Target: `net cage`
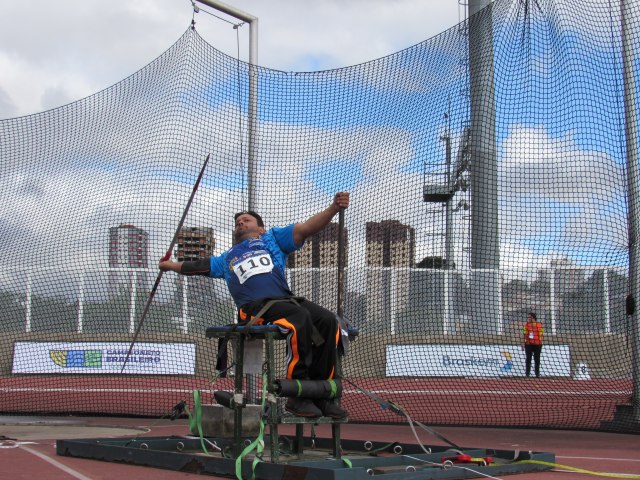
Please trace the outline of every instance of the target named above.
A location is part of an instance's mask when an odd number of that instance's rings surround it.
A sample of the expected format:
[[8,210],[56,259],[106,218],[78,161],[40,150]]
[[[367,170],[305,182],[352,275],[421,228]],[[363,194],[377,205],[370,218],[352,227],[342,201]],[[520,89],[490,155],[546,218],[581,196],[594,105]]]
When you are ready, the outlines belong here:
[[[205,337],[206,326],[234,323],[237,313],[223,280],[164,274],[123,373],[121,369],[158,271],[157,264],[168,248],[206,155],[211,157],[174,247],[173,258],[191,260],[220,254],[232,245],[233,213],[248,209],[249,157],[254,154],[256,207],[269,227],[301,222],[329,205],[336,191],[350,191],[352,204],[345,214],[344,314],[361,332],[344,360],[344,377],[403,408],[415,419],[428,424],[513,426],[624,430],[630,425],[615,420],[617,410],[633,405],[633,325],[624,308],[630,278],[621,13],[617,2],[497,0],[489,7],[443,33],[392,55],[351,67],[315,72],[285,72],[249,65],[215,50],[191,26],[166,52],[133,75],[89,97],[49,111],[0,121],[0,259],[0,385],[3,412],[162,416],[197,388],[209,404],[213,390],[230,389],[231,382],[215,372],[217,345]],[[293,292],[335,311],[337,298],[337,229],[334,223],[289,257],[287,275]],[[342,400],[353,422],[404,422],[346,383]],[[543,329],[540,366],[527,373],[524,329],[528,313],[534,312]],[[633,4],[630,21],[637,52],[639,4]],[[251,95],[250,78],[258,88]]]

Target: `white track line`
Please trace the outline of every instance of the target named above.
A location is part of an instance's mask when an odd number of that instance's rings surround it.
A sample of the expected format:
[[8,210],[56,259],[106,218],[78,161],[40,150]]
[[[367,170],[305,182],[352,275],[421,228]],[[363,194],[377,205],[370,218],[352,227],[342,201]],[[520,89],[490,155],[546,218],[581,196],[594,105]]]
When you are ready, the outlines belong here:
[[[450,395],[463,395],[476,394],[510,396],[542,396],[555,395],[588,396],[606,395],[619,396],[629,395],[629,391],[609,390],[575,391],[565,390],[523,390],[518,392],[506,390],[464,390],[371,390],[371,393],[377,394],[420,395],[435,395],[439,396]],[[68,387],[62,388],[26,387],[0,387],[0,392],[8,393],[15,392],[48,393],[46,392],[74,392],[99,393],[103,392],[126,393],[192,393],[194,389],[134,388],[94,388]],[[342,392],[349,394],[363,394],[360,390],[349,390],[347,389]]]
[[67,473],[75,478],[79,480],[93,480],[89,477],[87,477],[80,473],[72,469],[50,457],[45,454],[33,449],[20,445],[22,446],[18,447],[38,457],[52,465],[57,468]]

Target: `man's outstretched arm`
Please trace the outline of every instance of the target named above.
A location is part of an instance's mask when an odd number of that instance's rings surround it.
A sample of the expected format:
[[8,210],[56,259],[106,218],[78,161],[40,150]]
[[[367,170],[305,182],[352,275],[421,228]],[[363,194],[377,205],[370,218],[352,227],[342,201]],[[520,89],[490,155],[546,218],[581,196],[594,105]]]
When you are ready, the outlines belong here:
[[295,224],[293,231],[293,238],[296,245],[298,245],[311,236],[317,233],[330,223],[332,219],[340,210],[349,206],[349,192],[339,192],[335,194],[332,204],[324,210],[314,215],[304,222]]
[[191,276],[196,275],[208,276],[210,272],[210,258],[193,261],[179,261],[165,260],[161,259],[158,265],[159,269],[163,271],[173,271],[179,274]]

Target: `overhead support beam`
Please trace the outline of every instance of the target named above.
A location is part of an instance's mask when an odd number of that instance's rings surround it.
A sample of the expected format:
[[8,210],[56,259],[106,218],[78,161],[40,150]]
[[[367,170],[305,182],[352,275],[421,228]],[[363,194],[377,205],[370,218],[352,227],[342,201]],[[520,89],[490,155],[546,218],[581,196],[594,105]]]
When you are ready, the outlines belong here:
[[257,161],[258,115],[258,73],[257,69],[258,65],[258,17],[245,12],[237,8],[216,0],[194,0],[200,3],[248,23],[250,27],[249,34],[249,82],[248,115],[248,151],[247,184],[248,210],[258,211],[258,206],[256,205],[257,193],[257,171],[256,167]]

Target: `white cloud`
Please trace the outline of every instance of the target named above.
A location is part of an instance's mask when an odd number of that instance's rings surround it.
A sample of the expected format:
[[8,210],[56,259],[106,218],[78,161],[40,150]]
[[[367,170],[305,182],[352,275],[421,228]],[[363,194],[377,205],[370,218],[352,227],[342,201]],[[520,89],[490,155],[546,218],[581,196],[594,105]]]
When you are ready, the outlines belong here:
[[[69,0],[54,2],[42,0],[0,3],[0,87],[8,98],[0,103],[15,106],[0,108],[2,118],[33,113],[87,96],[112,85],[143,67],[171,46],[189,26],[194,13],[189,0],[116,0],[105,3],[97,0]],[[229,4],[259,18],[259,64],[275,69],[289,71],[316,70],[348,66],[390,54],[426,39],[458,23],[458,2],[454,0],[399,0],[391,4],[384,0],[362,0],[313,2],[309,0],[235,0]],[[235,57],[239,48],[241,60],[248,61],[248,25],[235,30],[230,23],[216,19],[205,10],[236,24],[240,21],[201,5],[202,11],[195,15],[197,31],[218,50]],[[51,92],[65,93],[54,98]]]
[[[224,130],[212,122],[235,121],[240,113],[233,104],[221,104],[214,111],[203,102],[188,110],[189,126],[174,117],[153,137],[128,129],[129,123],[111,119],[111,133],[94,136],[91,146],[65,145],[64,161],[82,158],[75,164],[47,166],[39,180],[8,175],[0,183],[5,192],[21,185],[19,203],[0,205],[0,218],[12,221],[17,237],[41,247],[37,254],[63,263],[66,244],[51,244],[49,237],[71,242],[84,236],[93,239],[73,248],[81,263],[105,262],[107,231],[104,226],[130,222],[151,232],[151,267],[167,246],[197,174],[169,155],[179,136],[188,133],[201,145],[217,144],[208,184],[202,186],[187,221],[214,226],[219,249],[229,247],[233,213],[245,207],[237,190],[225,189],[211,177],[231,175],[239,169],[238,134],[227,144],[208,138],[210,132]],[[23,2],[19,8],[32,13],[22,26],[0,29],[0,111],[29,113],[75,99],[115,83],[157,56],[182,34],[191,18],[189,1],[124,2],[120,0],[106,4],[95,2]],[[359,161],[362,174],[334,172],[336,176],[345,175],[345,184],[352,180],[352,206],[347,213],[351,264],[364,262],[364,227],[367,221],[394,219],[416,228],[418,262],[423,256],[443,254],[442,213],[422,202],[423,175],[402,170],[414,156],[411,134],[399,128],[322,129],[310,126],[265,121],[261,126],[260,184],[269,186],[270,195],[259,192],[258,208],[271,226],[301,220],[329,204],[332,196],[314,182],[302,165],[321,165],[336,161]],[[513,126],[501,147],[501,191],[510,204],[501,219],[502,267],[534,268],[558,254],[537,254],[530,242],[543,235],[578,244],[594,237],[624,245],[624,231],[610,232],[603,226],[615,216],[617,225],[625,225],[618,207],[613,214],[606,210],[620,201],[623,176],[618,165],[603,152],[582,150],[570,133],[555,138],[542,128]],[[445,9],[442,2],[369,2],[249,1],[235,1],[238,7],[260,16],[261,64],[285,70],[344,66],[378,57],[418,42],[444,28],[440,15]],[[140,168],[152,168],[150,185],[130,183],[103,167],[112,160],[127,168],[134,148]],[[235,38],[202,12],[197,17],[197,29],[206,39],[215,24],[222,44],[233,55]],[[159,91],[145,91],[146,97],[131,100],[124,114],[129,121],[160,112],[142,110]],[[18,14],[15,2],[6,2],[0,8],[0,27]],[[23,139],[26,158],[43,158],[36,139]],[[461,267],[463,237],[470,232],[457,229],[456,262]],[[65,142],[64,125],[57,123],[48,134]],[[8,39],[20,34],[29,38],[24,47]],[[440,25],[432,32],[424,22],[425,17]],[[337,153],[329,147],[343,144],[351,147]],[[561,204],[567,216],[559,220],[557,204]],[[68,225],[73,222],[79,229],[69,236]],[[191,158],[204,158],[205,152],[196,151]],[[309,139],[296,145],[293,138]]]
[[602,247],[626,248],[626,231],[611,227],[627,225],[624,217],[625,177],[623,168],[604,152],[581,149],[571,133],[558,137],[551,136],[543,127],[511,126],[509,135],[502,144],[500,164],[500,191],[502,202],[500,230],[506,243],[514,242],[520,244],[527,242],[542,247],[561,244],[570,247],[581,246],[585,248],[594,242]]

